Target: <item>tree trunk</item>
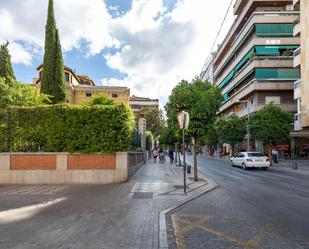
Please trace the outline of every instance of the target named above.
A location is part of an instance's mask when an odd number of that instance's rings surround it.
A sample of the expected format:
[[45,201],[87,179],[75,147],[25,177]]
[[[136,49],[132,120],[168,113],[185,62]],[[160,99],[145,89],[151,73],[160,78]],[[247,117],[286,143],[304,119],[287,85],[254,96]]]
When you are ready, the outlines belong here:
[[232,153],[231,152],[233,158],[234,156],[234,145],[231,145],[231,149]]
[[194,181],[198,181],[198,175],[197,160],[197,141],[195,138],[194,145]]
[[180,167],[182,165],[180,157],[180,151],[178,149],[178,160]]
[[269,143],[267,147],[268,147],[268,155],[270,163],[270,166],[272,166],[272,152],[271,154],[272,151],[271,146]]

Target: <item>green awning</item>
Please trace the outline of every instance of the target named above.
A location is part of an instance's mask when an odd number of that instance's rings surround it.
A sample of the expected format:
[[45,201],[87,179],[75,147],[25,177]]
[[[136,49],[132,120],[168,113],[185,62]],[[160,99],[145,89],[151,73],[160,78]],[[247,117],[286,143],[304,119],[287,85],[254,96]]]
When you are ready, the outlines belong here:
[[280,55],[279,48],[278,46],[257,46],[255,47],[256,53],[256,54],[260,56],[267,55],[271,55],[278,56]]
[[230,74],[217,86],[221,89],[234,77],[235,73],[234,69],[231,73],[230,71]]
[[300,78],[300,71],[299,69],[283,68],[278,69],[274,68],[258,68],[255,70],[256,78],[259,79],[296,79]]
[[251,57],[254,52],[254,48],[252,48],[247,54],[247,55],[243,57],[243,59],[239,62],[235,68],[235,72],[239,71],[248,61],[250,57]]
[[269,56],[267,55],[279,56],[280,54],[280,50],[295,49],[299,47],[300,46],[292,45],[286,45],[282,46],[255,46],[255,50],[257,55],[260,56]]
[[277,23],[273,24],[255,24],[256,32],[256,36],[265,37],[277,37],[281,36],[284,37],[288,37],[293,36],[293,33],[294,25],[290,23],[286,24],[286,23],[283,24]]

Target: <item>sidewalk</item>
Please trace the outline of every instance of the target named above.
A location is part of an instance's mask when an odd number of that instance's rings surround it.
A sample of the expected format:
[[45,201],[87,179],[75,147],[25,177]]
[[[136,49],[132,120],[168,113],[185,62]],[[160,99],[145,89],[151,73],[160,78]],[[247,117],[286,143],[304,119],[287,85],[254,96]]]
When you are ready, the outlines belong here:
[[10,185],[0,186],[0,248],[65,248],[118,249],[122,248],[129,249],[147,249],[156,248],[167,249],[168,243],[167,238],[166,213],[186,202],[199,196],[216,186],[210,181],[191,182],[188,178],[188,196],[183,195],[183,172],[182,167],[158,162],[149,161],[128,182],[120,184],[100,185]]

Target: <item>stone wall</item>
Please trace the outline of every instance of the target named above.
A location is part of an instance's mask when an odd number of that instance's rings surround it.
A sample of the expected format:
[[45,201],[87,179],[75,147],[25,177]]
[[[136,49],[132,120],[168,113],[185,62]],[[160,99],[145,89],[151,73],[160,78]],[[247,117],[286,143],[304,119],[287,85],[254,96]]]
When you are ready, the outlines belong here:
[[63,184],[78,183],[103,184],[127,181],[129,176],[139,168],[145,161],[142,153],[134,153],[120,152],[113,154],[81,154],[59,153],[0,153],[0,183],[37,184]]

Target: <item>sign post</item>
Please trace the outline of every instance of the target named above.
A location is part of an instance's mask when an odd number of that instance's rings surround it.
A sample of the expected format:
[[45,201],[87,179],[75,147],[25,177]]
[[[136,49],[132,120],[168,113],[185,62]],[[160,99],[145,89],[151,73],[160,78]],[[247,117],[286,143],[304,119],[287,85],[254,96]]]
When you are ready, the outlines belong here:
[[189,114],[186,112],[183,111],[179,113],[177,117],[180,129],[182,130],[182,136],[183,144],[182,148],[183,154],[183,173],[184,187],[184,191],[185,195],[187,194],[186,187],[186,170],[185,153],[185,144],[184,133],[185,129],[187,129],[189,125]]

